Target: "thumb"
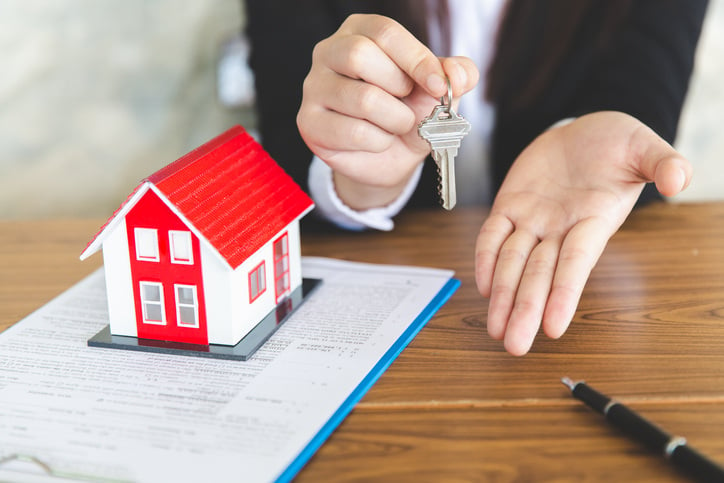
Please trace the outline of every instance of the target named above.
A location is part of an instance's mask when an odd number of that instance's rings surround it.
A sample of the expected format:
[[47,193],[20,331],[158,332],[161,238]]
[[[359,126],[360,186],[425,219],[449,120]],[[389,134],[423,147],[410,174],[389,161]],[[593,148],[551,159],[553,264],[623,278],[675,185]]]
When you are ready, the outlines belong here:
[[632,141],[632,146],[636,146],[639,153],[638,160],[638,169],[643,178],[648,182],[655,182],[658,191],[663,195],[668,197],[676,195],[687,187],[691,180],[693,169],[690,162],[650,128],[644,126],[637,130]]
[[441,59],[443,68],[450,81],[453,92],[453,96],[457,98],[461,96],[475,87],[479,80],[479,72],[474,62],[470,58],[459,56]]
[[663,195],[669,197],[673,196],[684,190],[690,184],[692,173],[692,168],[690,162],[677,153],[674,155],[665,157],[659,160],[656,164],[654,175],[654,180],[658,191]]

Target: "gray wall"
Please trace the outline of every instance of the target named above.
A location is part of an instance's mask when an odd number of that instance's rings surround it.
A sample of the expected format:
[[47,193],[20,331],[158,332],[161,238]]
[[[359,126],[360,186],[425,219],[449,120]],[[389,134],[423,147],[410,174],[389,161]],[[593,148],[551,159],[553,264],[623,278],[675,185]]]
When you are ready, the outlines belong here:
[[239,32],[241,21],[241,0],[2,0],[0,8],[0,218],[108,216],[142,178],[235,123],[242,123],[249,114],[223,108],[216,100],[216,63],[223,41]]

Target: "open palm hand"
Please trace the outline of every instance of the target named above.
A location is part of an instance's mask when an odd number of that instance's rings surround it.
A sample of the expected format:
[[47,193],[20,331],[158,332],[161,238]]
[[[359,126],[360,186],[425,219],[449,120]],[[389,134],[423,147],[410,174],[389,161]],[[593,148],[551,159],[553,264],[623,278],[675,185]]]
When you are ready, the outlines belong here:
[[685,188],[691,178],[691,166],[677,151],[637,119],[619,112],[597,112],[579,118],[569,124],[549,130],[532,142],[515,161],[495,199],[490,215],[481,228],[476,245],[476,281],[481,295],[489,298],[488,331],[493,338],[502,339],[507,350],[516,355],[525,354],[530,348],[540,326],[549,337],[558,338],[564,333],[573,317],[586,280],[609,239],[622,224],[632,209],[646,182],[654,181],[661,194],[672,196]]

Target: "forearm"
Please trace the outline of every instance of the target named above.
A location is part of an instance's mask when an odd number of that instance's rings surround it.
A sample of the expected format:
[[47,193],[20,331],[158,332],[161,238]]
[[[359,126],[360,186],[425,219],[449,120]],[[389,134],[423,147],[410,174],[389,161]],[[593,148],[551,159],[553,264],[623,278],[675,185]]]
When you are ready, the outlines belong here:
[[308,183],[311,195],[316,204],[316,214],[323,219],[334,224],[339,227],[350,230],[363,230],[369,228],[387,231],[392,229],[394,225],[392,218],[400,212],[414,192],[422,172],[422,166],[418,167],[397,197],[386,204],[366,209],[354,209],[347,205],[338,195],[332,170],[320,159],[315,157],[310,166]]

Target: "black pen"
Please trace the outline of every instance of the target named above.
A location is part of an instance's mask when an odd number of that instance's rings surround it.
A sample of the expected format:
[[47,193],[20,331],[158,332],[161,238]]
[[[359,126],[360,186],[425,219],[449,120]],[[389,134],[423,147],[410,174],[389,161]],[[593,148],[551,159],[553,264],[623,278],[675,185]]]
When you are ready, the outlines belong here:
[[565,376],[561,381],[570,388],[572,395],[596,411],[602,413],[609,422],[630,436],[638,440],[652,450],[662,454],[675,465],[688,475],[701,481],[712,482],[724,482],[724,469],[688,445],[685,438],[678,436],[672,436],[621,403],[598,392],[581,381],[576,382]]

